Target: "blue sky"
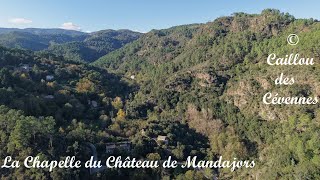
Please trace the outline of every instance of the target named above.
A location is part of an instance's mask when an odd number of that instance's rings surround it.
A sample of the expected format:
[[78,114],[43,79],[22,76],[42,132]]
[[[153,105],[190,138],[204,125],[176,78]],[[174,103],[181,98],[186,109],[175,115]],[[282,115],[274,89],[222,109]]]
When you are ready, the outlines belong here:
[[148,0],[57,0],[0,0],[0,27],[9,27],[24,28],[28,27],[49,28],[66,28],[84,31],[95,31],[105,29],[129,29],[142,32],[146,32],[152,29],[161,29],[183,24],[202,23],[212,21],[216,18],[222,16],[230,15],[235,12],[260,13],[262,9],[271,8],[275,8],[284,12],[288,12],[298,18],[311,18],[320,19],[320,0],[310,0],[306,1],[296,0],[222,0]]

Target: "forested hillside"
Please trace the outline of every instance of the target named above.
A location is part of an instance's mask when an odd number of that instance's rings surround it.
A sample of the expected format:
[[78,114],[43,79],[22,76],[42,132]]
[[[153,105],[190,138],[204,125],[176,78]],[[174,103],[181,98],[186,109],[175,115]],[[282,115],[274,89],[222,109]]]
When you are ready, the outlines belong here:
[[[144,35],[138,40],[99,59],[94,64],[107,69],[125,77],[135,76],[134,80],[140,87],[139,91],[135,93],[133,100],[127,104],[128,116],[133,118],[160,119],[174,119],[187,124],[198,132],[209,138],[210,147],[207,153],[208,158],[217,156],[255,159],[257,164],[256,168],[246,171],[240,170],[235,173],[221,171],[218,177],[241,179],[245,178],[272,179],[319,179],[319,134],[319,105],[266,105],[262,103],[262,97],[267,91],[276,92],[284,96],[304,96],[319,97],[320,93],[319,55],[320,49],[320,23],[312,19],[296,19],[288,14],[281,13],[277,10],[266,9],[260,14],[253,15],[241,13],[237,13],[229,17],[222,17],[206,24],[185,25],[162,30],[154,30]],[[274,53],[281,57],[293,53],[299,53],[303,57],[313,57],[316,61],[315,66],[284,66],[270,67],[267,63],[267,58],[270,53]],[[297,82],[293,85],[283,87],[275,86],[273,81],[281,72],[292,75],[296,78]],[[297,33],[300,38],[300,43],[296,46],[287,45],[286,37],[292,33]]]
[[[51,54],[42,54],[19,50],[12,50],[1,47],[0,52],[0,135],[0,157],[12,156],[16,160],[23,161],[26,156],[39,156],[44,160],[58,160],[68,156],[76,156],[77,160],[87,161],[92,154],[87,143],[93,143],[97,148],[97,152],[102,159],[106,159],[105,148],[106,143],[130,140],[132,147],[130,154],[121,151],[116,153],[131,155],[138,158],[166,156],[169,150],[176,154],[178,158],[183,158],[182,150],[200,157],[205,157],[205,151],[208,146],[207,138],[187,126],[179,122],[155,120],[148,122],[148,129],[144,118],[134,120],[128,117],[126,102],[132,100],[132,95],[138,88],[135,83],[111,74],[104,70],[91,66],[62,59]],[[58,179],[73,178],[82,179],[89,178],[89,169],[54,169],[53,173],[45,169],[27,169],[22,167],[17,169],[0,169],[1,179],[10,179],[14,177],[21,177],[29,179]],[[94,174],[93,177],[118,177],[139,176],[150,177],[157,171],[142,172],[138,170],[127,170],[120,173]],[[168,135],[172,142],[159,146],[152,138],[159,135]],[[145,127],[145,137],[139,132]],[[1,158],[1,165],[5,158]]]
[[[103,70],[92,67],[82,64],[76,64],[56,57],[48,54],[37,56],[30,52],[18,50],[11,50],[0,47],[0,101],[1,105],[0,109],[0,156],[5,157],[10,155],[19,160],[26,158],[25,155],[38,156],[44,159],[54,159],[58,160],[68,155],[82,158],[85,151],[80,151],[86,142],[99,143],[107,140],[109,141],[114,137],[107,135],[106,128],[112,123],[111,119],[118,112],[113,107],[111,103],[115,99],[124,99],[131,92],[131,88],[127,83],[120,81],[119,77],[112,75]],[[28,179],[46,179],[50,177],[54,179],[69,178],[74,176],[78,177],[82,174],[87,176],[87,172],[83,170],[67,170],[63,169],[50,173],[46,170],[29,170],[23,169],[0,169],[1,179],[16,177],[22,177]]]
[[[320,179],[320,119],[319,104],[311,105],[266,105],[262,103],[262,96],[267,92],[276,92],[284,96],[310,96],[319,98],[320,94],[319,54],[320,50],[320,23],[312,19],[298,19],[277,10],[268,9],[259,14],[236,13],[228,17],[221,17],[205,24],[193,24],[152,31],[143,35],[129,31],[117,31],[107,30],[86,35],[82,40],[47,46],[47,41],[37,40],[38,34],[27,32],[37,44],[26,42],[26,46],[50,49],[37,52],[0,47],[0,157],[11,156],[15,159],[22,160],[27,156],[39,156],[44,160],[58,160],[70,155],[82,160],[88,160],[96,148],[98,158],[103,161],[112,154],[151,160],[165,159],[169,157],[182,162],[189,156],[195,156],[203,160],[217,160],[219,156],[231,161],[235,158],[239,160],[254,160],[257,165],[253,168],[241,168],[232,172],[228,169],[145,169],[109,169],[91,174],[88,169],[54,169],[53,173],[45,169],[0,169],[0,179],[73,179],[205,179],[211,178],[226,179]],[[303,57],[314,57],[315,66],[269,66],[266,61],[271,52],[281,57],[291,53],[299,53]],[[274,80],[282,72],[295,76],[297,82],[290,86],[276,86]],[[300,41],[296,47],[288,45],[286,39],[291,32],[299,35]],[[12,43],[12,47],[20,47],[18,40]],[[94,61],[91,65],[77,61]],[[54,34],[60,38],[66,34]]]

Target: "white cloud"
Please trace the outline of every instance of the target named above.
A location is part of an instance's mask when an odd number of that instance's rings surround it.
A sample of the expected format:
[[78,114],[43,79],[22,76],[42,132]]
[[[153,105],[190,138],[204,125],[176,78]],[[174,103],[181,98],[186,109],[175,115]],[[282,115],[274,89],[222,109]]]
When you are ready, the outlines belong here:
[[135,29],[134,29],[131,31],[143,33],[147,33],[148,31],[141,30]]
[[27,19],[23,18],[11,18],[13,19],[9,19],[8,22],[14,24],[28,24],[32,23],[32,20]]
[[66,22],[62,24],[60,28],[70,30],[75,30],[80,31],[81,29],[78,25],[74,24],[71,22]]

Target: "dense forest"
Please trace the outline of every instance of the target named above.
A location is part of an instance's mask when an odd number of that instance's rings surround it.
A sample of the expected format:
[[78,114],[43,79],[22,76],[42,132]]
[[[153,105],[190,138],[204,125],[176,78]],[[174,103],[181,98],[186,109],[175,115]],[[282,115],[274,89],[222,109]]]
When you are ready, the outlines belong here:
[[0,28],[0,45],[7,47],[38,51],[42,51],[52,53],[58,56],[62,56],[66,59],[78,62],[91,62],[109,53],[110,52],[120,48],[126,44],[132,42],[140,37],[141,33],[135,32],[128,30],[106,30],[90,33],[86,33],[77,31],[57,29],[33,29],[35,28],[20,29]]
[[[195,24],[179,26],[161,30],[153,30],[143,35],[137,34],[126,35],[111,31],[102,31],[80,42],[71,42],[51,46],[48,50],[38,52],[0,47],[0,159],[10,155],[22,161],[28,155],[38,156],[42,159],[57,160],[72,155],[82,160],[88,159],[92,154],[89,143],[96,148],[99,159],[104,160],[111,154],[154,160],[166,159],[169,155],[181,162],[189,156],[195,156],[203,160],[215,160],[220,156],[229,159],[255,160],[256,164],[255,168],[237,169],[233,172],[228,169],[206,169],[202,171],[195,169],[110,169],[90,174],[88,169],[55,169],[52,173],[45,169],[0,169],[1,179],[150,179],[211,179],[215,177],[222,179],[320,179],[320,117],[319,104],[311,105],[266,105],[262,103],[262,96],[267,92],[276,92],[285,96],[320,96],[320,74],[319,70],[320,38],[320,23],[313,19],[297,19],[291,15],[272,9],[267,9],[258,14],[236,13],[228,17],[221,17],[205,24]],[[315,66],[269,66],[265,60],[271,52],[283,57],[287,54],[298,53],[305,57],[314,57]],[[281,72],[294,75],[297,83],[290,86],[276,86],[273,81]],[[300,39],[299,45],[291,46],[287,44],[286,37],[292,33],[298,34]],[[128,148],[110,149],[120,143],[129,143]],[[113,34],[119,42],[113,45],[107,44]]]

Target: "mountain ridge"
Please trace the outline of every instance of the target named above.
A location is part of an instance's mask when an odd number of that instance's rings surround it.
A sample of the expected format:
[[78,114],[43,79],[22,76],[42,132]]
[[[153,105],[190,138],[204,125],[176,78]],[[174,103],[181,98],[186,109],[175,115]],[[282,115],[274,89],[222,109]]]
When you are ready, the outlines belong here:
[[58,28],[21,28],[23,29],[17,28],[4,28],[0,27],[0,34],[2,34],[12,32],[26,32],[39,35],[46,35],[51,34],[49,35],[57,34],[74,35],[81,35],[88,34],[88,33],[80,31],[73,30],[69,30]]
[[85,62],[89,62],[93,61],[106,54],[116,49],[121,47],[126,44],[139,38],[141,33],[123,29],[119,30],[113,30],[109,29],[90,33],[84,33],[79,31],[75,31],[59,29],[38,29],[34,28],[20,29],[6,29],[0,28],[0,44],[7,47],[12,48],[18,48],[27,49],[35,51],[46,51],[52,53],[54,53],[59,56],[63,56],[70,60]]

